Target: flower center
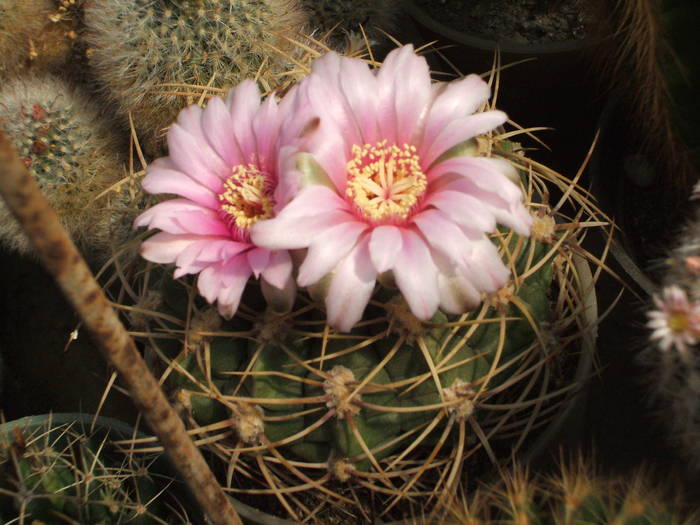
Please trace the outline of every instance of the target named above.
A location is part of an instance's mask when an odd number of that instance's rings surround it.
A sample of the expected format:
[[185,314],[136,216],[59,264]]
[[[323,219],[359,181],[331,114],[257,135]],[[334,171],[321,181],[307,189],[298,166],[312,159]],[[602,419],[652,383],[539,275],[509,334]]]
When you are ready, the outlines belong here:
[[249,239],[249,229],[256,221],[272,218],[274,202],[271,195],[272,191],[269,178],[252,164],[233,166],[230,177],[224,182],[224,190],[218,197],[221,204],[220,209],[233,232],[235,236],[246,240]]
[[362,215],[367,219],[376,223],[385,223],[402,222],[407,219],[421,199],[427,188],[427,178],[421,169],[415,146],[405,144],[401,147],[395,145],[387,146],[385,140],[374,145],[366,144],[362,146],[354,145],[352,149],[353,158],[347,163],[348,180],[346,193],[353,201]]
[[675,311],[670,313],[668,317],[667,324],[671,331],[678,333],[682,333],[686,331],[690,328],[690,320],[688,314],[685,312],[679,311]]

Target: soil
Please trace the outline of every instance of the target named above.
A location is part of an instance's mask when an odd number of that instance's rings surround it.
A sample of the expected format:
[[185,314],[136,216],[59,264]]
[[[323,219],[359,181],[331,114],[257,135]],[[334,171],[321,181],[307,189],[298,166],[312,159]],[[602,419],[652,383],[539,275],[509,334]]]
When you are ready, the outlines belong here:
[[465,30],[491,40],[506,40],[517,43],[535,43],[556,42],[586,38],[586,24],[592,18],[586,9],[587,3],[583,0],[416,0],[417,4],[438,21],[460,31]]

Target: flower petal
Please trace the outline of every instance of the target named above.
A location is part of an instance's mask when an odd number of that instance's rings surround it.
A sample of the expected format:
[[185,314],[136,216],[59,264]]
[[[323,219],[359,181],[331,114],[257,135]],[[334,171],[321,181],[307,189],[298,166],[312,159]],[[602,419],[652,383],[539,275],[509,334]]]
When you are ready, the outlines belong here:
[[396,283],[414,315],[423,321],[432,317],[439,304],[439,297],[437,277],[437,268],[424,241],[416,232],[406,229],[402,229],[402,246],[399,264],[394,265],[393,271]]
[[377,88],[378,120],[382,138],[387,139],[388,143],[401,145],[413,143],[414,135],[418,128],[419,120],[431,98],[431,83],[429,70],[426,58],[416,55],[412,45],[405,45],[389,53],[377,73]]
[[414,216],[413,219],[418,228],[431,247],[431,252],[439,252],[449,261],[452,266],[461,265],[471,257],[471,241],[464,233],[461,228],[454,223],[446,214],[438,210],[432,209],[428,209]]
[[[260,105],[260,92],[256,83],[250,79],[246,79],[228,92],[225,102],[231,116],[234,127],[235,137],[244,155],[254,150],[254,136],[251,131],[251,123],[256,112]],[[245,159],[247,162],[251,159]]]
[[185,199],[172,199],[155,205],[147,210],[135,219],[134,227],[146,226],[150,228],[157,228],[173,234],[185,234],[190,233],[211,236],[230,236],[229,230],[215,211]]
[[197,285],[200,293],[210,304],[217,300],[219,313],[229,320],[237,310],[241,295],[252,272],[244,254],[235,257],[227,261],[210,266],[202,270],[197,279]]
[[191,244],[202,240],[202,236],[196,235],[179,235],[163,232],[159,232],[145,240],[140,247],[140,255],[145,259],[149,261],[161,264],[167,264],[175,262],[178,255]]
[[212,147],[230,167],[244,164],[246,160],[243,156],[242,152],[235,137],[235,131],[232,117],[227,108],[223,100],[219,97],[212,97],[204,110],[202,117],[202,128],[205,136]]
[[325,303],[327,310],[327,321],[330,326],[340,331],[345,332],[349,331],[361,318],[365,308],[368,303],[375,286],[376,272],[371,263],[369,252],[369,239],[366,235],[338,266],[331,280]]
[[432,142],[443,128],[456,118],[466,116],[475,112],[490,97],[490,89],[487,83],[477,75],[471,74],[461,79],[446,83],[437,84],[438,90],[427,115],[423,133],[423,142]]
[[276,250],[271,252],[270,258],[266,267],[261,274],[263,279],[272,286],[279,289],[283,289],[287,287],[287,281],[291,278],[293,269],[291,257],[287,251]]
[[383,225],[374,228],[372,232],[369,246],[371,258],[373,264],[378,273],[382,273],[388,271],[394,266],[402,247],[402,238],[400,229],[392,225]]
[[201,153],[197,146],[197,141],[184,129],[176,123],[171,125],[167,138],[170,157],[178,170],[183,172],[196,181],[215,191],[222,186],[222,182],[223,174],[219,174],[211,169],[204,160],[205,155]]
[[260,248],[256,248],[247,252],[247,256],[248,262],[250,266],[255,277],[258,278],[262,272],[267,266],[270,260],[270,256],[271,252],[269,250]]
[[327,274],[352,250],[358,238],[368,227],[367,223],[356,221],[348,221],[328,228],[315,238],[308,251],[303,263],[300,267],[297,279],[298,284],[303,287],[311,285],[317,282]]
[[426,169],[441,155],[452,147],[471,138],[484,134],[507,121],[506,114],[497,110],[493,110],[453,119],[439,131],[432,141],[429,136],[420,146],[419,151],[422,166]]
[[142,182],[143,189],[149,193],[153,194],[166,193],[179,195],[196,203],[211,209],[218,209],[220,205],[219,201],[215,192],[203,185],[197,182],[185,174],[173,168],[166,157],[156,160],[148,166],[147,173]]
[[453,221],[464,226],[486,232],[490,232],[494,230],[496,225],[495,217],[478,199],[466,193],[451,190],[441,189],[432,193],[426,201],[426,205],[431,205],[447,214]]
[[251,246],[246,243],[239,243],[231,240],[207,239],[203,239],[186,247],[176,258],[177,269],[174,275],[175,279],[184,275],[197,273],[205,267],[215,263],[227,260],[242,252],[249,250]]
[[287,314],[293,307],[296,297],[297,287],[291,273],[285,284],[281,289],[271,285],[266,279],[262,278],[260,282],[262,292],[270,309],[277,314]]
[[202,119],[204,111],[199,105],[191,105],[181,110],[178,115],[177,122],[172,126],[176,126],[187,133],[191,147],[195,150],[201,162],[211,171],[220,176],[226,176],[230,167],[212,147],[206,137],[202,125]]

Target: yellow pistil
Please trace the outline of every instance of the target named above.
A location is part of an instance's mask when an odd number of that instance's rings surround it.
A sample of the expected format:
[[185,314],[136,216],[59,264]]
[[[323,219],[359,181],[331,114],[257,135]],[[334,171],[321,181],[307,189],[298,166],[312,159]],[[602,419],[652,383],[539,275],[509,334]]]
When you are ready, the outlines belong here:
[[366,144],[362,146],[354,145],[352,149],[353,158],[347,163],[348,180],[346,193],[354,202],[359,210],[368,220],[379,223],[401,221],[407,218],[426,190],[427,186],[427,178],[421,169],[415,146],[405,144],[401,147],[396,145],[388,146],[385,140],[374,145]]
[[219,195],[219,200],[222,204],[220,209],[227,214],[235,226],[243,230],[247,230],[257,221],[273,217],[273,204],[265,175],[252,164],[242,165],[233,166],[231,176],[224,182],[224,192]]

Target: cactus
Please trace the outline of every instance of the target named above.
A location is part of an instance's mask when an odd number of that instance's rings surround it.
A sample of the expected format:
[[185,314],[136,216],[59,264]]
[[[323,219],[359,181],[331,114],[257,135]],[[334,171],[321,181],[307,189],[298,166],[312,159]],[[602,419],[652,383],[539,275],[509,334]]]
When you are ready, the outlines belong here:
[[[127,195],[122,191],[111,191],[123,177],[120,157],[117,146],[109,133],[108,126],[99,116],[99,108],[87,101],[85,96],[65,82],[52,76],[33,76],[6,83],[0,91],[0,123],[73,238],[86,253],[98,260],[105,260],[110,255],[113,244],[124,240],[131,219]],[[4,206],[0,210],[0,238],[5,246],[23,253],[31,253],[27,239]]]
[[678,505],[661,490],[651,488],[649,478],[640,471],[627,478],[609,478],[594,474],[591,466],[581,459],[571,466],[562,465],[560,470],[550,476],[534,475],[520,465],[504,473],[501,481],[483,486],[471,494],[464,494],[447,507],[442,516],[416,522],[440,525],[489,525],[497,523],[552,525],[558,524],[617,525],[690,525],[697,522],[698,517],[679,510]]
[[301,10],[293,0],[186,0],[175,2],[168,0],[96,0],[86,7],[85,20],[88,32],[89,59],[98,80],[124,117],[131,113],[142,140],[150,151],[157,151],[163,129],[171,123],[181,108],[202,96],[202,90],[184,93],[185,84],[207,86],[213,89],[234,85],[245,77],[259,76],[264,88],[277,87],[279,75],[291,67],[291,62],[284,56],[293,45],[283,37],[296,39],[305,21]]
[[[492,151],[485,141],[466,146],[483,155],[493,154],[508,158],[520,168],[534,223],[530,240],[504,228],[492,236],[514,278],[470,314],[459,316],[439,312],[427,323],[415,318],[390,281],[382,284],[363,319],[349,334],[334,333],[325,326],[325,313],[314,289],[300,293],[292,313],[281,315],[266,311],[260,289],[249,284],[236,317],[229,321],[215,318],[190,279],[172,280],[165,271],[148,266],[134,273],[140,278],[132,287],[143,292],[142,305],[157,297],[150,310],[139,307],[138,336],[161,363],[162,380],[195,434],[226,464],[228,490],[241,499],[275,495],[282,512],[297,520],[315,508],[318,522],[331,519],[333,504],[338,502],[357,520],[367,513],[368,492],[381,501],[381,518],[406,517],[399,503],[408,500],[437,502],[456,490],[463,468],[475,474],[533,442],[532,430],[552,420],[577,384],[572,378],[575,365],[568,356],[589,322],[578,317],[592,285],[575,253],[585,254],[578,244],[585,232],[547,204],[547,183],[566,188],[569,182],[550,171],[537,168],[509,143],[496,141]],[[566,195],[572,204],[593,210],[573,187]],[[146,331],[143,322],[150,317]]]
[[694,218],[688,223],[678,239],[667,260],[660,293],[654,297],[654,308],[649,311],[650,344],[639,356],[648,371],[648,383],[651,389],[652,399],[660,403],[658,412],[660,419],[668,428],[669,439],[678,445],[679,450],[687,459],[690,466],[700,471],[700,443],[697,438],[700,433],[700,350],[698,344],[700,340],[700,278],[700,215],[696,208]]
[[56,72],[64,67],[71,56],[78,37],[79,27],[78,5],[83,0],[0,0],[0,77],[8,76],[13,73],[28,69],[36,71],[52,71]]
[[71,421],[63,415],[50,416],[27,418],[0,426],[0,517],[3,523],[55,523],[108,524],[127,523],[142,524],[191,523],[181,504],[174,498],[178,487],[173,479],[156,471],[157,455],[134,455],[120,452],[109,440],[117,437],[130,439],[132,435],[123,431],[123,424],[102,418],[98,420],[98,430],[85,430],[90,418],[84,417]]
[[337,0],[304,0],[304,7],[309,13],[309,17],[312,23],[323,31],[333,31],[338,37],[343,33],[359,32],[361,27],[369,39],[379,39],[385,31],[390,34],[397,29],[397,19],[400,9],[400,1],[392,0],[379,3],[368,0],[353,0],[349,1]]

